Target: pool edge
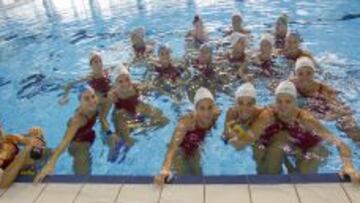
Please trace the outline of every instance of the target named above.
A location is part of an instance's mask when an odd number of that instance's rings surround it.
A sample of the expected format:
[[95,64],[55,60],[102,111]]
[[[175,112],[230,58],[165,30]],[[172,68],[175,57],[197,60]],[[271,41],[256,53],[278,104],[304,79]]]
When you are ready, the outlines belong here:
[[[342,179],[337,173],[327,173],[325,174],[312,174],[302,175],[298,174],[290,175],[232,175],[210,176],[176,176],[172,179],[171,184],[290,184],[323,183],[329,183],[350,182],[349,178]],[[43,181],[46,183],[93,183],[116,184],[120,183],[133,184],[153,184],[153,176],[133,176],[111,175],[95,175],[87,176],[65,175],[50,175]],[[33,176],[21,175],[16,180],[16,182],[25,183],[29,183],[33,181]]]

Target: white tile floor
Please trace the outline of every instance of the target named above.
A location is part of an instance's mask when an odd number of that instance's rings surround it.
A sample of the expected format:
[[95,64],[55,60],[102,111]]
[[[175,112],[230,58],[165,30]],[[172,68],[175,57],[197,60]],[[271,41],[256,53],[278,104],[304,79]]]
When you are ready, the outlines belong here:
[[353,185],[349,183],[301,184],[291,185],[293,184],[251,185],[242,184],[238,185],[203,185],[199,184],[195,185],[166,185],[163,189],[144,184],[58,184],[52,183],[37,185],[35,186],[28,183],[15,183],[9,190],[0,190],[0,203],[65,203],[89,203],[93,202],[100,203],[206,203],[236,203],[270,203],[274,202],[283,203],[360,203],[360,186]]

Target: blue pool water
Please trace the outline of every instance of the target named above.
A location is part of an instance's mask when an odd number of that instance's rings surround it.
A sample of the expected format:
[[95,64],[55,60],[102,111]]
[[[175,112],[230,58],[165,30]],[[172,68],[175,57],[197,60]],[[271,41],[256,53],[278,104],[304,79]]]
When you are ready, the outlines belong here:
[[[201,14],[212,39],[220,37],[219,29],[227,27],[233,12],[239,11],[243,14],[246,26],[251,30],[257,48],[260,34],[270,30],[277,16],[282,12],[287,12],[290,17],[290,27],[298,31],[304,39],[304,46],[312,52],[322,66],[323,75],[319,77],[338,89],[355,112],[355,116],[359,121],[360,94],[360,68],[360,18],[348,19],[351,14],[360,14],[360,2],[356,0],[293,1],[289,0],[276,1],[266,0],[166,0],[48,0],[35,0],[34,2],[8,10],[0,10],[0,119],[6,131],[15,132],[23,132],[33,125],[39,125],[45,129],[47,141],[50,147],[56,147],[65,132],[67,121],[77,106],[76,93],[71,94],[71,100],[67,106],[58,106],[57,101],[62,91],[61,86],[65,83],[83,76],[89,71],[88,60],[88,53],[95,49],[102,50],[104,61],[107,66],[128,60],[132,52],[129,41],[129,31],[139,26],[145,26],[147,38],[159,43],[166,42],[173,48],[173,57],[180,59],[184,54],[184,35],[191,26],[192,17],[196,14]],[[168,96],[151,95],[145,99],[150,104],[161,108],[170,121],[165,128],[133,136],[138,140],[121,164],[107,162],[108,149],[99,135],[92,149],[92,174],[153,175],[159,171],[170,139],[178,118],[193,107],[186,97],[176,109]],[[239,152],[224,144],[220,138],[222,132],[226,109],[233,103],[232,98],[219,94],[215,101],[223,111],[216,127],[206,139],[203,150],[202,166],[205,175],[244,174],[255,174],[255,168],[250,147]],[[328,147],[332,153],[329,158],[321,167],[320,172],[336,172],[341,168],[341,162],[334,147]],[[360,169],[360,160],[359,147],[335,128],[333,122],[325,123],[332,132],[343,139],[353,149],[355,166]],[[71,158],[66,151],[60,158],[56,167],[55,174],[72,174]],[[259,81],[259,103],[266,106],[272,99],[271,95]],[[142,68],[132,69],[133,77],[141,81]],[[96,130],[100,132],[98,124]]]

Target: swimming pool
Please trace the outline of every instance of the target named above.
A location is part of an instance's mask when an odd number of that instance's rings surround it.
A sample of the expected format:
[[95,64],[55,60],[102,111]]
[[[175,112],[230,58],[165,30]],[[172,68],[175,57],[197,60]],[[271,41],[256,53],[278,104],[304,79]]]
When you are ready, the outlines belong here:
[[[144,26],[146,30],[146,37],[158,43],[166,42],[173,48],[173,58],[181,58],[184,54],[184,35],[190,27],[193,16],[197,13],[202,14],[211,38],[221,37],[220,29],[229,26],[232,12],[242,11],[247,28],[251,28],[256,48],[261,33],[270,31],[275,19],[281,12],[286,11],[290,17],[290,27],[298,31],[304,39],[304,44],[317,58],[323,69],[322,78],[342,92],[342,95],[356,113],[355,117],[359,120],[360,94],[359,96],[360,37],[357,33],[360,28],[360,19],[351,14],[360,14],[360,4],[357,0],[341,1],[330,0],[322,1],[304,1],[293,3],[288,0],[281,1],[261,0],[236,1],[198,0],[140,1],[92,0],[88,1],[64,0],[35,0],[34,2],[9,10],[0,10],[0,101],[1,105],[0,118],[6,131],[15,132],[23,132],[33,125],[38,125],[44,128],[49,147],[54,147],[60,142],[66,128],[67,119],[71,116],[77,105],[76,93],[71,94],[70,102],[65,106],[59,106],[57,100],[62,91],[63,84],[87,73],[89,69],[88,62],[88,53],[95,49],[102,50],[105,65],[113,65],[130,58],[131,50],[128,32],[139,26]],[[132,135],[138,140],[121,164],[107,162],[108,149],[99,135],[92,149],[92,174],[131,175],[153,175],[159,172],[166,151],[168,142],[179,117],[192,107],[190,102],[186,99],[176,108],[169,97],[152,94],[145,100],[157,107],[161,108],[170,121],[166,127],[155,131]],[[225,112],[232,103],[232,98],[219,94],[215,101],[223,112],[215,128],[206,139],[203,150],[202,166],[205,175],[234,175],[255,173],[255,164],[252,160],[251,148],[239,152],[224,144],[220,138],[223,128]],[[334,147],[330,147],[331,155],[321,167],[319,172],[337,172],[341,166],[341,162]],[[325,125],[352,147],[355,167],[359,168],[360,163],[359,147],[334,127],[334,123],[330,122]],[[72,174],[71,159],[67,152],[60,157],[55,170],[55,174]],[[272,99],[271,93],[259,82],[259,103],[266,106]],[[138,80],[142,80],[143,67],[131,69],[132,74]],[[101,132],[98,124],[96,131]]]

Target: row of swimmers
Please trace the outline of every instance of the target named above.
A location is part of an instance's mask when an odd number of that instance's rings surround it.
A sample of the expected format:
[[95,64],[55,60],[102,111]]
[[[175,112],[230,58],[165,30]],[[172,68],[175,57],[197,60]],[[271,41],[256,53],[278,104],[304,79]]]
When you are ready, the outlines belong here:
[[[249,31],[243,28],[239,29],[237,25],[243,21],[240,15],[233,15],[233,29],[228,32],[230,40],[231,51],[213,57],[212,48],[205,40],[196,40],[204,31],[197,32],[203,28],[202,20],[198,15],[194,19],[194,28],[186,37],[200,45],[198,55],[185,61],[179,65],[174,63],[171,56],[171,49],[167,46],[160,46],[156,58],[151,55],[151,46],[145,42],[143,29],[136,29],[131,35],[135,56],[144,60],[149,66],[151,79],[142,84],[134,83],[127,68],[122,63],[116,71],[112,68],[104,68],[101,55],[96,52],[91,54],[89,60],[91,71],[88,76],[65,85],[65,93],[59,102],[65,104],[71,89],[79,83],[88,83],[91,88],[80,88],[79,106],[68,122],[68,128],[62,141],[52,154],[46,165],[36,177],[34,182],[39,182],[54,170],[57,159],[68,148],[69,152],[74,158],[74,172],[79,175],[86,175],[90,173],[91,163],[89,150],[96,136],[93,127],[97,119],[100,122],[102,129],[109,138],[109,145],[112,151],[118,146],[131,147],[135,141],[130,137],[131,128],[130,121],[143,117],[149,118],[148,127],[163,127],[169,122],[160,110],[144,102],[141,97],[154,90],[171,96],[174,92],[169,90],[168,85],[177,87],[188,84],[197,83],[188,93],[190,100],[194,101],[196,108],[195,112],[181,119],[172,139],[160,176],[156,176],[156,182],[164,182],[173,168],[180,174],[197,174],[201,173],[199,148],[207,132],[214,124],[219,113],[213,102],[213,96],[224,89],[218,87],[241,80],[255,82],[261,75],[248,75],[244,69],[252,63],[260,66],[269,81],[269,88],[274,91],[280,80],[286,79],[287,75],[276,78],[273,72],[282,70],[274,65],[273,58],[283,56],[290,61],[294,61],[294,76],[289,79],[295,90],[294,98],[282,102],[296,110],[288,115],[291,122],[287,123],[287,117],[283,118],[279,108],[257,108],[254,95],[251,102],[245,103],[237,97],[235,107],[229,110],[224,132],[224,139],[239,149],[250,143],[262,143],[254,145],[254,154],[259,173],[281,173],[282,163],[287,163],[290,171],[305,173],[316,171],[321,156],[325,153],[322,147],[315,148],[323,140],[328,140],[323,135],[330,136],[316,119],[336,120],[339,127],[355,140],[359,140],[359,130],[351,111],[338,97],[336,91],[325,84],[314,79],[317,66],[310,54],[301,48],[299,36],[287,30],[287,16],[280,16],[276,23],[275,36],[275,46],[278,50],[273,50],[273,41],[268,37],[262,38],[259,53],[252,57],[246,52]],[[9,136],[2,136],[1,152],[5,155],[0,157],[4,173],[8,174],[8,168],[17,162],[13,161],[20,154],[17,145],[22,143],[31,148],[45,147],[45,141],[18,141],[22,140],[39,140],[37,136],[23,136],[17,135],[15,139],[8,139]],[[356,180],[357,174],[351,163],[349,149],[335,137],[333,143],[340,149],[344,162],[344,172]],[[290,167],[286,158],[289,147],[295,144],[289,141],[297,139],[304,143],[295,146],[299,152],[297,165]],[[258,128],[251,130],[255,121],[268,114],[269,121],[262,121],[261,127],[270,122],[271,129]],[[205,91],[211,101],[208,105],[199,105],[199,98]],[[113,104],[112,120],[115,128],[113,133],[106,118]],[[296,107],[296,96],[306,98],[306,102],[301,102],[301,108]],[[313,121],[304,130],[300,119]],[[6,178],[5,186],[15,177],[9,175],[2,175]],[[209,79],[214,86],[208,85],[210,91],[198,87],[207,86]],[[314,153],[318,158],[313,161],[306,159]],[[186,67],[191,67],[199,72],[193,75]],[[181,78],[183,74],[190,75],[190,80]],[[8,150],[3,145],[13,146],[13,150]],[[251,89],[251,84],[246,83],[245,89]],[[318,131],[312,132],[312,127],[322,129]],[[24,164],[16,164],[20,171]],[[111,80],[112,75],[116,76],[114,84]],[[311,112],[309,113],[297,113],[293,116],[293,112]],[[313,147],[320,155],[312,152]],[[244,113],[242,108],[249,107]],[[277,160],[277,164],[268,164]],[[263,137],[265,130],[267,135]]]
[[[239,87],[235,93],[235,104],[227,110],[224,131],[222,138],[239,151],[252,144],[254,160],[257,164],[257,174],[279,174],[283,172],[283,164],[289,173],[300,173],[305,174],[316,173],[320,164],[327,157],[327,151],[324,146],[325,142],[336,146],[343,164],[340,174],[344,176],[348,175],[355,183],[360,177],[353,165],[351,157],[352,153],[347,145],[329,131],[307,110],[297,107],[297,91],[293,82],[287,80],[280,83],[275,90],[275,102],[267,107],[256,106],[256,89],[251,83],[245,83]],[[171,170],[180,175],[201,175],[202,171],[200,163],[201,155],[201,147],[208,132],[215,127],[220,111],[216,105],[214,95],[207,89],[202,87],[197,90],[194,99],[194,111],[184,115],[179,121],[172,136],[160,173],[154,180],[159,185],[171,180]],[[98,101],[95,92],[92,88],[86,88],[79,94],[80,104],[78,110],[69,122],[68,129],[62,142],[54,151],[46,164],[33,180],[39,182],[53,171],[60,154],[67,148],[70,154],[74,156],[74,171],[78,167],[91,164],[89,153],[89,148],[96,137],[93,129],[95,122],[98,117],[96,105]],[[1,142],[0,165],[2,169],[1,180],[2,186],[9,186],[19,172],[41,156],[35,155],[34,149],[44,148],[45,144],[41,128],[32,128],[27,135],[7,135],[1,130]],[[19,144],[25,144],[24,149],[20,151]],[[295,163],[289,162],[289,157],[296,159]],[[86,172],[78,175],[87,175]]]

